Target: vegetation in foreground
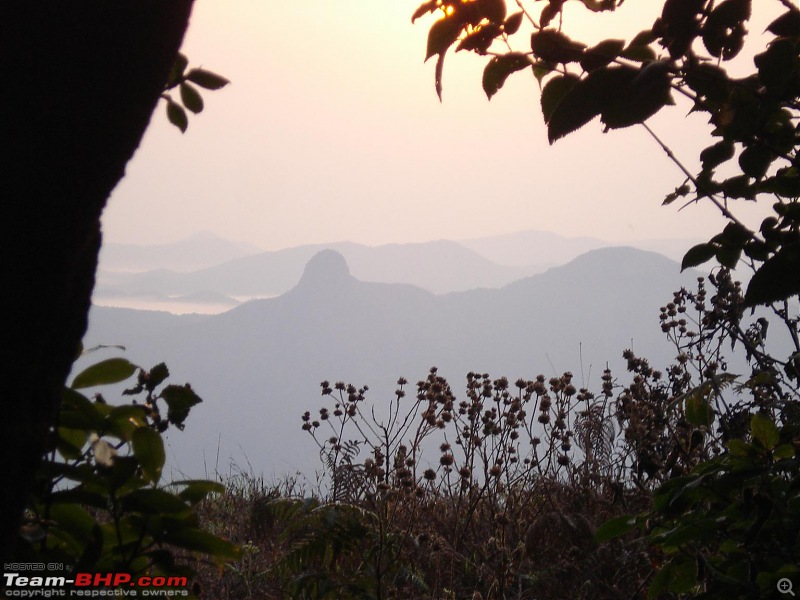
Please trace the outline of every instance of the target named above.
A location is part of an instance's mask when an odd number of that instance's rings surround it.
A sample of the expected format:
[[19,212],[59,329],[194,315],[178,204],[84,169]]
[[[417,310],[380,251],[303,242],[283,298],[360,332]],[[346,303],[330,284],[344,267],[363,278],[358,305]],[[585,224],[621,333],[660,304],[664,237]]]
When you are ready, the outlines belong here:
[[202,504],[203,521],[242,543],[242,558],[220,572],[205,572],[200,585],[214,597],[239,598],[773,598],[778,579],[797,576],[800,486],[798,479],[797,348],[783,346],[789,358],[780,361],[767,345],[767,331],[772,321],[771,339],[796,329],[796,321],[780,309],[771,321],[745,310],[741,286],[723,268],[692,290],[681,289],[661,311],[661,327],[676,350],[676,362],[661,372],[626,350],[630,382],[623,387],[606,370],[599,394],[576,388],[571,374],[514,381],[470,372],[462,399],[434,368],[407,398],[405,380],[399,380],[395,398],[385,406],[368,403],[367,390],[343,383],[321,383],[326,405],[302,416],[302,427],[317,444],[322,462],[325,484],[310,496],[295,481],[275,488],[248,476],[232,479],[225,494]]

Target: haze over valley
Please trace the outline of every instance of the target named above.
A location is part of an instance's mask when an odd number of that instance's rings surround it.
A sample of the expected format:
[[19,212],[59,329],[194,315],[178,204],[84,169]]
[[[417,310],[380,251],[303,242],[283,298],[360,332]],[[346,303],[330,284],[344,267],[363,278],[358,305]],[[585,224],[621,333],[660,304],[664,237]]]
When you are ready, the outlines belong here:
[[[659,328],[658,311],[679,287],[693,285],[697,272],[680,273],[678,262],[659,254],[629,247],[607,247],[601,240],[560,238],[532,234],[516,236],[519,249],[527,239],[531,260],[514,264],[497,263],[508,250],[508,238],[371,247],[349,243],[300,247],[274,252],[253,252],[250,248],[212,241],[225,251],[219,264],[180,272],[167,246],[161,257],[171,270],[155,270],[146,253],[128,250],[125,275],[121,250],[112,246],[107,249],[85,345],[123,344],[126,358],[147,368],[163,361],[170,367],[172,384],[189,382],[205,401],[191,412],[184,431],[169,432],[169,464],[175,474],[199,476],[243,468],[272,478],[299,471],[310,476],[319,465],[315,444],[300,428],[303,411],[316,412],[321,405],[319,382],[329,380],[370,386],[367,399],[384,406],[393,396],[398,376],[409,379],[408,395],[414,397],[414,384],[436,365],[459,397],[468,371],[487,372],[492,376],[531,379],[541,372],[548,377],[572,370],[578,384],[596,389],[606,364],[625,381],[622,351],[629,347],[663,367],[674,353]],[[99,305],[113,300],[112,289],[122,298],[141,300],[148,291],[161,298],[208,299],[271,295],[230,307],[224,301],[216,314],[184,314]],[[192,242],[196,245],[213,238],[203,235]]]

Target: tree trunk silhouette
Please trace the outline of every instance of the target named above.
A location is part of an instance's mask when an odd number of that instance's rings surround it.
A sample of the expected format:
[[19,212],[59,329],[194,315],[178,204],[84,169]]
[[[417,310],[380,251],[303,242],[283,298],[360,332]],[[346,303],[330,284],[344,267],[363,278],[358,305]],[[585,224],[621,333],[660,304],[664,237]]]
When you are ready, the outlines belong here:
[[2,560],[11,559],[24,505],[58,408],[62,389],[86,327],[101,237],[99,218],[111,192],[140,141],[166,81],[187,26],[192,0],[0,0],[0,235],[3,308],[0,340],[7,358],[0,362],[0,443],[3,449],[0,470],[5,510],[2,516]]

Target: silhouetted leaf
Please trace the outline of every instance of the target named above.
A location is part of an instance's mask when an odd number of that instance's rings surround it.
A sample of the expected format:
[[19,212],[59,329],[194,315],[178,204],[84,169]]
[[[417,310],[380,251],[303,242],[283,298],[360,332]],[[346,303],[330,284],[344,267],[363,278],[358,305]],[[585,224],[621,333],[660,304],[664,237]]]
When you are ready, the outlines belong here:
[[599,115],[600,109],[592,99],[590,95],[585,93],[585,80],[581,80],[574,85],[567,95],[558,104],[550,116],[548,123],[548,139],[551,144],[582,127]]
[[508,17],[504,23],[503,28],[504,32],[508,35],[512,35],[516,33],[519,29],[523,21],[524,13],[521,11],[513,14]]
[[438,9],[438,5],[437,0],[431,0],[422,4],[416,9],[411,18],[412,24],[419,18],[424,15],[432,12]]
[[724,0],[712,10],[703,27],[702,38],[706,48],[712,56],[725,60],[729,60],[735,57],[743,47],[746,32],[745,24],[751,13],[751,0]]
[[429,31],[427,44],[426,61],[435,55],[443,55],[446,51],[458,38],[464,26],[464,22],[457,18],[456,14],[443,18],[434,22]]
[[562,5],[554,2],[550,3],[543,8],[540,14],[539,25],[542,28],[546,28],[556,16],[558,16],[562,9]]
[[481,15],[492,23],[501,24],[506,17],[507,11],[505,0],[477,0],[478,4],[478,9]]
[[185,69],[188,65],[188,59],[183,53],[178,53],[171,69],[167,83],[167,88],[175,87],[183,78]]
[[549,80],[542,90],[541,97],[541,104],[542,112],[545,122],[548,122],[559,104],[567,93],[580,81],[579,77],[573,74],[566,74],[553,77]]
[[607,102],[601,113],[601,120],[611,129],[623,128],[643,122],[655,114],[666,105],[673,103],[670,91],[671,78],[669,64],[663,61],[657,61],[643,66],[638,73],[632,69],[624,67],[613,67],[607,70],[615,73],[617,91],[612,101]]
[[456,48],[456,51],[466,50],[477,52],[484,55],[496,37],[500,36],[502,32],[499,25],[493,23],[489,23],[474,30],[468,35],[460,41]]
[[705,0],[665,0],[661,15],[654,25],[653,30],[658,36],[663,47],[668,50],[672,58],[683,56],[689,49],[693,41],[699,33],[698,18],[704,9]]
[[573,41],[564,34],[558,31],[549,29],[534,32],[531,37],[531,48],[534,54],[539,58],[552,64],[561,63],[576,62],[581,60],[586,45]]
[[715,169],[717,166],[733,157],[735,153],[735,144],[730,140],[724,140],[704,149],[700,155],[703,170],[709,171]]
[[186,79],[205,89],[212,90],[217,90],[223,88],[231,82],[228,79],[210,71],[200,68],[190,69],[186,76]]
[[100,362],[90,366],[76,376],[73,381],[71,387],[75,389],[79,389],[122,382],[132,376],[138,368],[127,360],[122,358],[112,358]]
[[724,246],[740,249],[744,247],[745,243],[752,238],[753,232],[737,222],[729,222],[721,233],[713,237],[711,241]]
[[508,76],[513,73],[531,66],[531,63],[527,55],[520,53],[509,53],[509,54],[493,57],[487,64],[484,70],[482,81],[483,88],[489,99],[502,88]]
[[150,369],[146,374],[146,379],[145,386],[148,391],[152,391],[162,383],[169,377],[169,371],[165,363],[159,363]]
[[656,53],[649,45],[657,39],[652,30],[644,30],[637,34],[629,44],[624,49],[619,55],[626,59],[637,62],[648,62],[656,59]]
[[768,46],[766,51],[755,56],[754,60],[757,67],[759,80],[775,94],[781,94],[785,91],[785,87],[797,79],[798,69],[798,57],[794,41],[787,38],[779,38]]
[[435,68],[435,88],[438,98],[441,103],[442,100],[442,91],[443,71],[443,67],[446,51],[438,56],[437,62]]
[[722,265],[730,269],[736,268],[742,252],[742,248],[740,247],[723,246],[718,248],[716,255],[718,262]]
[[592,71],[606,66],[619,56],[625,45],[625,40],[609,39],[601,42],[585,51],[584,55],[580,62],[582,68],[587,71]]
[[179,89],[181,100],[185,108],[196,114],[202,112],[204,105],[202,98],[198,91],[192,86],[185,82],[180,84]]
[[739,165],[744,173],[754,178],[759,179],[764,177],[775,156],[767,147],[761,144],[754,144],[744,149],[739,158]]
[[710,260],[716,255],[717,249],[716,245],[708,243],[704,243],[693,246],[685,255],[682,260],[681,269],[682,271],[688,268],[696,267]]
[[168,407],[168,413],[167,417],[170,422],[181,428],[192,407],[202,402],[201,398],[193,391],[189,384],[182,386],[172,385],[168,386],[162,391],[161,395]]
[[726,71],[719,66],[707,63],[701,63],[696,65],[691,65],[686,69],[685,80],[688,86],[700,96],[715,104],[721,103],[727,99],[729,92],[728,88],[730,83]]
[[170,99],[167,101],[167,105],[166,109],[169,122],[178,128],[183,134],[188,129],[188,118],[184,109],[178,104]]
[[767,28],[768,31],[779,37],[794,37],[800,34],[800,11],[794,10],[789,10],[772,22]]
[[752,306],[785,300],[800,293],[800,248],[794,244],[780,248],[777,253],[767,260],[753,275],[747,287],[745,298],[745,306]]

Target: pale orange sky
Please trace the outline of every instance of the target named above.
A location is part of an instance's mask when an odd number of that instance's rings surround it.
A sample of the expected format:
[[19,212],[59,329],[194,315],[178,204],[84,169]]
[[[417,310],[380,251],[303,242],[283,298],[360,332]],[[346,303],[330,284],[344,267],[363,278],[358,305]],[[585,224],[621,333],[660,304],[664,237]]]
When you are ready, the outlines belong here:
[[[550,147],[547,142],[535,80],[526,72],[515,75],[489,103],[479,85],[485,60],[462,53],[449,55],[445,65],[443,105],[439,103],[433,88],[433,61],[423,64],[429,18],[410,24],[410,16],[418,3],[404,0],[309,0],[298,2],[259,0],[198,0],[184,49],[192,61],[227,76],[234,83],[226,89],[206,94],[205,113],[190,119],[189,131],[183,136],[159,113],[103,217],[107,242],[150,243],[173,241],[203,230],[271,249],[310,243],[349,240],[370,244],[468,238],[532,229],[618,241],[658,237],[707,237],[721,229],[721,219],[709,206],[693,206],[681,212],[660,206],[663,196],[683,181],[680,174],[640,126],[603,135],[598,121]],[[702,117],[688,117],[683,104],[652,121],[652,126],[691,168],[710,131]],[[618,17],[648,27],[659,3],[627,0]],[[617,36],[595,20],[567,21],[566,30],[583,40]],[[750,29],[760,33],[769,20],[759,13]],[[750,205],[743,217],[757,224],[758,215]]]

